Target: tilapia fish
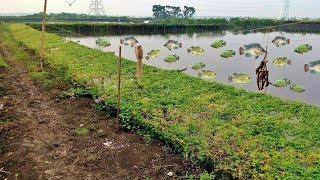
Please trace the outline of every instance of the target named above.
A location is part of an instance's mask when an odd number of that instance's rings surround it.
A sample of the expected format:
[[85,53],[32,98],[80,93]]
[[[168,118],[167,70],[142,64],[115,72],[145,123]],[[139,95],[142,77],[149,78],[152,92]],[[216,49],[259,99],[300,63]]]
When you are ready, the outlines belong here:
[[248,57],[252,57],[253,56],[257,59],[258,59],[260,55],[264,54],[266,51],[262,48],[260,44],[256,43],[252,43],[254,44],[245,45],[244,47],[240,47],[239,51],[241,56],[242,54],[243,56],[243,54]]
[[204,53],[205,52],[204,49],[200,48],[202,47],[196,46],[197,47],[192,46],[191,48],[188,48],[188,53],[191,53],[195,55],[200,55]]
[[295,48],[294,52],[302,54],[305,53],[312,51],[312,46],[309,44],[303,44],[299,45],[299,46]]
[[173,49],[183,48],[182,47],[182,43],[174,40],[170,40],[163,46],[167,47],[170,51]]
[[160,51],[161,50],[152,50],[148,53],[147,54],[146,58],[147,60],[155,58],[159,55]]
[[130,45],[132,47],[139,42],[135,39],[136,38],[132,36],[130,37],[125,37],[119,41],[121,42],[119,43],[126,45]]
[[279,36],[278,36],[271,42],[274,43],[278,48],[281,44],[282,45],[290,44],[290,40],[285,37]]
[[310,72],[312,74],[320,73],[320,60],[318,60],[316,61],[310,62],[304,65],[304,68],[305,72]]

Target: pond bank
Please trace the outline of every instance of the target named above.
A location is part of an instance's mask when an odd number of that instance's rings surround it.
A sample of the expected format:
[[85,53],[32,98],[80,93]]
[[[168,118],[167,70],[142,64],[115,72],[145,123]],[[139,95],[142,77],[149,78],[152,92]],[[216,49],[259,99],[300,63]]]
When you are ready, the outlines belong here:
[[[145,66],[142,86],[135,84],[135,63],[124,59],[122,73],[123,77],[121,123],[122,128],[134,130],[151,138],[155,138],[172,146],[175,150],[208,170],[220,174],[227,174],[235,178],[248,179],[257,178],[270,179],[279,178],[307,178],[318,179],[320,175],[319,153],[320,149],[319,145],[320,139],[318,134],[320,130],[319,120],[320,114],[320,108],[306,104],[285,100],[262,94],[253,93],[218,83],[206,81],[186,75],[178,71],[163,70],[149,66]],[[46,33],[46,58],[49,64],[58,71],[61,77],[67,81],[73,82],[74,86],[70,91],[76,94],[104,97],[101,103],[96,106],[111,114],[115,113],[117,95],[116,91],[117,57],[111,53],[104,53],[98,50],[92,49],[67,41],[57,35]],[[39,52],[40,44],[40,32],[22,24],[9,24],[11,35],[18,41],[29,48]]]

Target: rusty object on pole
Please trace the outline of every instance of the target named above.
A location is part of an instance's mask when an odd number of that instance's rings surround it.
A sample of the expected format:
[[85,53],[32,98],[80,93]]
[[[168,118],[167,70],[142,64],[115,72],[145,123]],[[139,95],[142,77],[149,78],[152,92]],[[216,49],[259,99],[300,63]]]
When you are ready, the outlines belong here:
[[117,106],[117,130],[119,130],[120,126],[120,108],[121,92],[121,59],[122,61],[121,56],[121,46],[119,46],[119,55],[118,70],[118,99],[117,103],[118,101]]
[[143,50],[142,46],[137,46],[136,48],[135,46],[135,51],[137,62],[137,70],[136,74],[138,83],[140,86],[142,77],[143,63],[142,61],[143,57]]
[[42,28],[41,43],[41,52],[40,67],[42,69],[44,68],[45,54],[44,46],[46,26],[45,27],[46,19],[46,14],[47,4],[47,0],[44,0],[44,9],[42,21]]

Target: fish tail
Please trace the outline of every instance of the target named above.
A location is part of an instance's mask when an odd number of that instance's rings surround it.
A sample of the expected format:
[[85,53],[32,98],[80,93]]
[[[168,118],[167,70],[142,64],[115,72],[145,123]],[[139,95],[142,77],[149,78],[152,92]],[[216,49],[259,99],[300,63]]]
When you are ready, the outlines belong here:
[[290,44],[290,39],[287,39],[286,42],[288,44]]
[[228,79],[229,82],[232,82],[233,78],[232,76],[229,76]]
[[309,50],[311,51],[312,50],[312,46],[309,46]]
[[235,55],[236,55],[236,52],[234,50],[232,54]]
[[225,42],[224,40],[223,45],[226,46],[226,41]]
[[307,64],[305,64],[304,67],[304,71],[307,72],[310,70],[310,66]]
[[180,58],[180,56],[177,56],[177,60],[181,59]]
[[287,60],[287,64],[290,65],[292,64],[292,61],[291,60]]
[[243,55],[244,53],[244,48],[242,47],[240,47],[239,50],[240,55]]
[[189,54],[192,50],[190,48],[187,49],[187,50]]

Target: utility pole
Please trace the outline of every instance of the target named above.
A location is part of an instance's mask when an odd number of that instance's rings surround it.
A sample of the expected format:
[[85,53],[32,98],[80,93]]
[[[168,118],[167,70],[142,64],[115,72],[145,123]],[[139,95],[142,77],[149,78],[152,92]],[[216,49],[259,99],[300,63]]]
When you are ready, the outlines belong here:
[[282,18],[285,19],[289,19],[289,10],[291,5],[291,1],[289,0],[283,0],[283,13]]
[[42,28],[41,43],[41,52],[40,67],[42,70],[44,67],[44,62],[45,56],[44,58],[45,54],[44,45],[45,37],[45,33],[46,25],[45,27],[46,19],[46,14],[47,4],[47,0],[44,0],[44,9],[42,21]]
[[102,0],[91,0],[91,1],[89,9],[89,15],[93,15],[92,14],[96,16],[105,15],[106,15],[106,14],[103,3],[102,4]]

